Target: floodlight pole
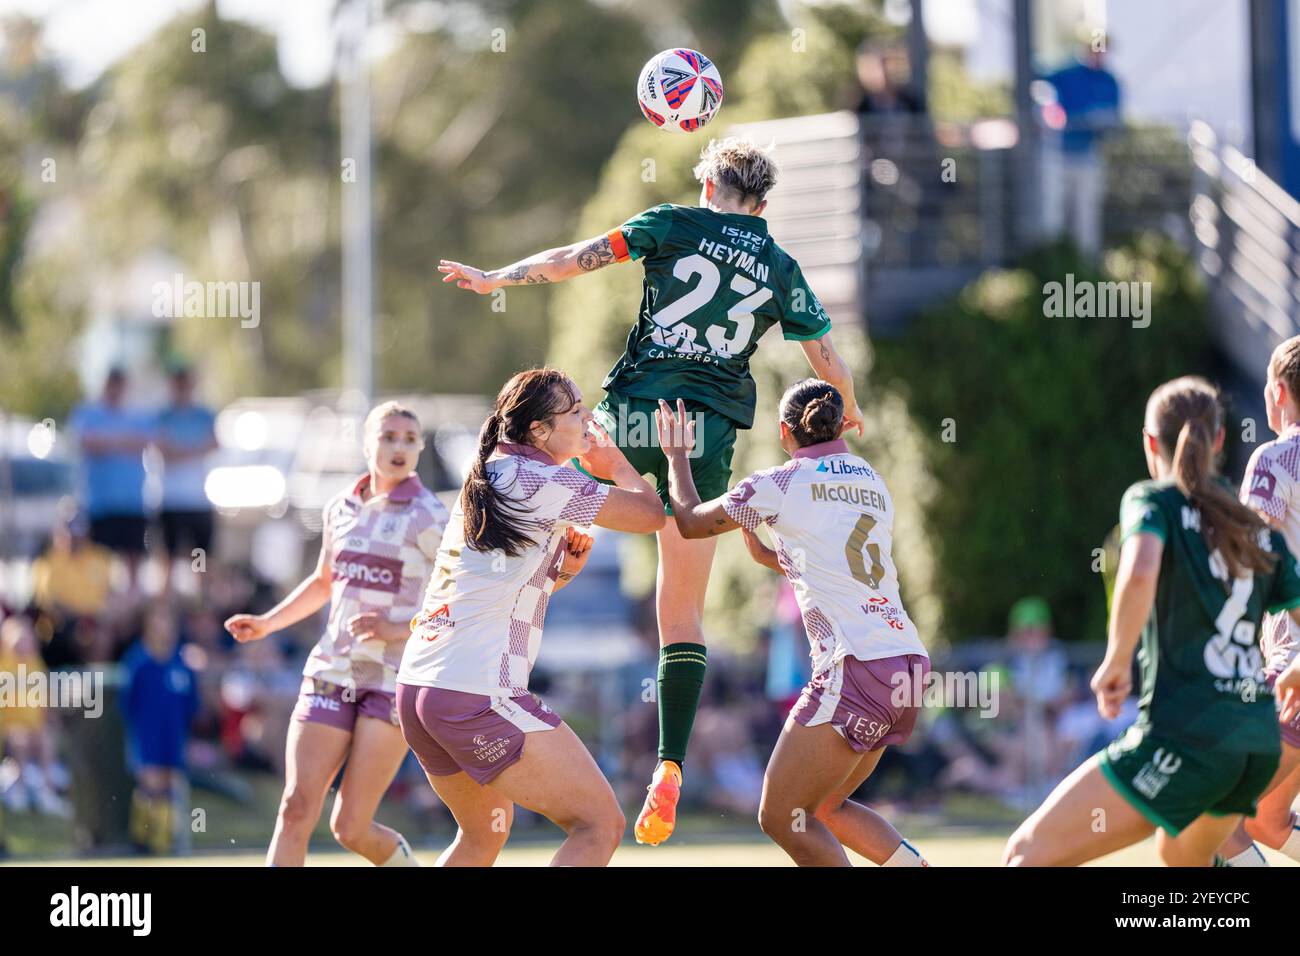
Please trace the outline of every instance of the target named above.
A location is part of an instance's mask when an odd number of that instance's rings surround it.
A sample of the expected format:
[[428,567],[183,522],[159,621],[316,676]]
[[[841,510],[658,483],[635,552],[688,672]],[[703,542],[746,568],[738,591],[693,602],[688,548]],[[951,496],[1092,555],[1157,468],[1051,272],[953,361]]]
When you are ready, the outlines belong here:
[[343,385],[345,392],[361,398],[367,408],[374,394],[373,343],[373,237],[371,111],[366,43],[372,20],[372,0],[351,0],[340,5],[338,50],[341,117],[342,164],[341,209],[343,328]]

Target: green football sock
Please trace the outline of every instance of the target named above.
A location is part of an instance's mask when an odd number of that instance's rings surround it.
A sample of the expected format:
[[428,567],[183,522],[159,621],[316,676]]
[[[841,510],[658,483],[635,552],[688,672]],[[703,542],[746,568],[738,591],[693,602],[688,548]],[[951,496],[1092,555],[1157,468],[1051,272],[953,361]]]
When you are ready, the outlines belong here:
[[703,645],[692,643],[675,643],[661,648],[658,676],[659,743],[658,756],[660,760],[672,760],[682,766],[699,703],[707,661],[707,650]]

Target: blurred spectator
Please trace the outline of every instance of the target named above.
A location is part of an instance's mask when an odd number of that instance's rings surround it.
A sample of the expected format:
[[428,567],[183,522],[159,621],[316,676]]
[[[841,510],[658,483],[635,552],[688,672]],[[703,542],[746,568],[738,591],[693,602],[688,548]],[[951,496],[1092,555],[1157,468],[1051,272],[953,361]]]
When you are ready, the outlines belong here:
[[[163,458],[162,502],[160,515],[164,556],[164,594],[171,594],[175,559],[179,557],[188,563],[195,558],[194,549],[201,551],[204,570],[211,547],[214,523],[213,509],[204,489],[208,472],[207,455],[218,447],[215,435],[215,415],[212,410],[194,401],[194,381],[191,368],[180,364],[171,371],[169,404],[160,412],[155,423],[154,440]],[[203,595],[204,574],[197,575],[198,593]]]
[[75,518],[54,528],[48,548],[35,560],[32,567],[34,602],[41,611],[64,618],[99,615],[107,609],[111,590],[112,555],[110,551],[89,539],[87,526],[82,520]]
[[291,717],[301,684],[300,670],[286,659],[277,640],[272,639],[237,645],[234,650],[234,660],[223,673],[220,685],[220,732],[223,749],[237,766],[252,769],[274,771],[278,776],[284,773],[285,742]]
[[1012,689],[1023,709],[1023,745],[1025,802],[1034,805],[1045,796],[1053,781],[1051,771],[1055,749],[1055,721],[1069,698],[1068,660],[1063,650],[1053,638],[1050,608],[1042,598],[1025,596],[1010,609],[1008,624],[1009,666]]
[[136,593],[139,565],[145,553],[146,520],[144,498],[145,471],[143,453],[149,441],[149,422],[143,414],[125,407],[127,376],[121,368],[114,368],[108,373],[100,400],[84,402],[74,410],[69,424],[79,437],[82,458],[82,502],[90,523],[90,535],[93,540],[123,558],[127,567],[130,593]]
[[689,755],[694,771],[704,783],[700,793],[710,808],[738,813],[751,818],[757,813],[763,782],[763,764],[759,758],[755,733],[763,706],[756,710],[751,702],[761,702],[763,698],[756,693],[747,693],[735,685],[744,677],[725,665],[715,668],[705,686],[696,722],[696,733],[692,740]]
[[1103,67],[1103,53],[1089,43],[1083,45],[1075,63],[1046,77],[1056,92],[1055,121],[1049,124],[1061,129],[1058,144],[1047,143],[1043,188],[1044,225],[1050,237],[1065,234],[1068,220],[1069,233],[1080,250],[1087,255],[1095,257],[1102,248],[1102,217],[1105,195],[1105,165],[1102,149],[1103,136],[1120,125],[1120,90],[1114,76]]
[[775,614],[768,636],[765,687],[766,696],[781,709],[783,717],[798,699],[803,688],[811,678],[811,663],[808,651],[808,643],[801,615],[794,592],[788,581],[782,579],[778,585]]
[[90,540],[84,520],[75,518],[53,528],[49,545],[32,564],[33,605],[39,614],[37,626],[47,664],[56,668],[85,661],[79,646],[79,631],[109,611],[112,594],[112,553]]
[[70,812],[68,804],[56,794],[55,782],[66,776],[56,767],[53,731],[49,718],[49,699],[35,702],[28,700],[28,692],[36,675],[44,676],[46,671],[34,630],[26,617],[15,615],[6,618],[0,626],[0,674],[17,692],[15,700],[0,703],[0,756],[8,755],[0,766],[0,788],[6,808],[15,812],[35,811],[42,814],[66,817]]
[[899,46],[882,44],[877,40],[867,39],[859,46],[857,54],[857,73],[863,92],[855,111],[863,116],[879,116],[891,114],[919,115],[922,111],[921,103],[909,88],[910,71],[907,53]]
[[129,649],[123,661],[127,677],[121,694],[121,709],[127,725],[128,748],[136,785],[132,800],[130,831],[134,843],[157,854],[172,850],[176,833],[176,801],[186,782],[186,750],[191,725],[199,704],[195,676],[180,654],[174,611],[165,603],[157,603],[145,612],[141,638]]
[[1085,675],[1075,682],[1071,702],[1063,709],[1058,725],[1057,763],[1053,775],[1062,778],[1125,731],[1136,720],[1138,713],[1137,695],[1131,695],[1126,699],[1117,717],[1109,721],[1098,712],[1096,697],[1091,690]]

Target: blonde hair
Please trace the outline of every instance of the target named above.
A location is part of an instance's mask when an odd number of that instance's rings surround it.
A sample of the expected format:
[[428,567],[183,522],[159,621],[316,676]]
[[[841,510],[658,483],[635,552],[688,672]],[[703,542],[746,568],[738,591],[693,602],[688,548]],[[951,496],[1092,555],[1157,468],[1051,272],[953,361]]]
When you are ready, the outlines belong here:
[[383,420],[388,417],[395,415],[405,417],[415,423],[417,432],[420,431],[420,423],[418,417],[412,409],[398,402],[389,400],[375,406],[366,416],[363,425],[364,444],[369,447],[370,436],[372,431],[377,431]]
[[1269,373],[1273,380],[1283,382],[1293,397],[1300,401],[1300,336],[1293,336],[1278,345],[1270,356]]
[[755,204],[762,202],[776,182],[778,168],[769,151],[758,146],[751,141],[733,137],[712,141],[701,151],[700,160],[693,170],[695,178],[702,183],[712,181],[716,187],[742,201],[752,198]]

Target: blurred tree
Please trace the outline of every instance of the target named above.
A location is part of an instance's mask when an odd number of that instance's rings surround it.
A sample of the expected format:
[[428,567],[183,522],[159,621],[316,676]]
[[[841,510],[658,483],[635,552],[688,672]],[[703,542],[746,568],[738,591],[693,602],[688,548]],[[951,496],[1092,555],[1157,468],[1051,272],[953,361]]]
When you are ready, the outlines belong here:
[[[943,637],[1002,634],[1009,605],[1028,593],[1050,599],[1061,637],[1098,640],[1105,635],[1105,595],[1094,552],[1117,521],[1119,499],[1128,485],[1147,476],[1139,444],[1145,400],[1155,386],[1176,375],[1207,371],[1210,360],[1206,299],[1192,260],[1175,242],[1150,233],[1109,251],[1101,274],[1063,245],[1044,249],[1013,270],[990,270],[952,301],[917,318],[899,339],[880,343],[880,387],[903,398],[924,442],[918,472],[934,475],[943,493],[930,497],[923,523],[940,574],[932,582],[943,611]],[[1045,285],[1071,273],[1081,281],[1151,282],[1150,327],[1136,329],[1127,318],[1068,318],[1045,315]]]

